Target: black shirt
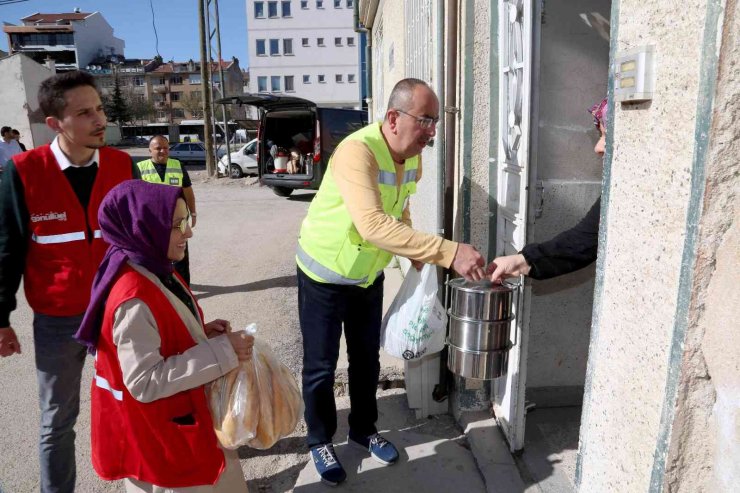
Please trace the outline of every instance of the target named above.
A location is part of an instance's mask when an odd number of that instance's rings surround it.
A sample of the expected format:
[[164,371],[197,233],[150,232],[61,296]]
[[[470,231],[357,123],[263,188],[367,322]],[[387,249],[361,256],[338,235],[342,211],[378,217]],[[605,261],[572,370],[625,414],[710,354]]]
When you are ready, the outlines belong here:
[[600,217],[600,197],[593,205],[584,218],[572,228],[561,233],[547,242],[526,245],[521,252],[527,262],[531,267],[529,277],[540,280],[547,279],[572,272],[588,266],[597,259],[598,237]]
[[[181,164],[181,169],[183,174],[182,183],[182,188],[187,188],[192,186],[192,183],[188,173],[184,165]],[[160,178],[160,180],[164,181],[165,174],[166,170],[166,164],[157,164],[152,161],[153,164]]]

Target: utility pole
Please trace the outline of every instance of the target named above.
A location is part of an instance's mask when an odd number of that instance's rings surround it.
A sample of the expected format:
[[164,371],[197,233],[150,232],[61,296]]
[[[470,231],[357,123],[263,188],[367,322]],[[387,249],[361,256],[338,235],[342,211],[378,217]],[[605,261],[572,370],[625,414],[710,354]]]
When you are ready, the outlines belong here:
[[196,0],[198,3],[199,23],[200,41],[200,62],[201,84],[203,99],[204,131],[204,145],[206,153],[206,169],[208,177],[215,175],[215,166],[213,141],[212,111],[212,96],[210,78],[209,62],[206,47],[207,42],[205,13],[204,2],[207,0]]
[[[215,77],[214,63],[218,63],[218,74],[219,80],[218,84],[213,83],[211,87],[211,100],[215,102],[217,95],[219,99],[226,97],[225,81],[223,69],[221,47],[219,13],[218,0],[204,0],[206,12],[206,29],[208,34],[207,51],[211,80],[212,82]],[[228,123],[225,105],[221,105],[223,126],[221,127],[224,137],[226,149],[226,157],[228,165],[227,172],[231,169],[231,164]],[[213,134],[216,135],[216,131],[219,126],[217,116],[217,109],[212,106],[211,111],[211,115],[213,122]],[[217,44],[217,62],[214,61],[213,53],[214,49],[213,45],[214,39]]]

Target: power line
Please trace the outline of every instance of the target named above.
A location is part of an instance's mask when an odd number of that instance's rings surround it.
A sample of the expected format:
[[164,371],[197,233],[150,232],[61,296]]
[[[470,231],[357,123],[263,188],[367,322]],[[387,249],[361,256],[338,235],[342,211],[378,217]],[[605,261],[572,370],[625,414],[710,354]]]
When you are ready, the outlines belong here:
[[29,0],[0,0],[0,6],[7,5],[11,4],[25,2]]
[[158,56],[161,58],[161,56],[158,49],[158,35],[155,22],[155,14],[154,12],[152,0],[149,0],[152,17],[152,24],[154,32],[155,38],[155,50]]

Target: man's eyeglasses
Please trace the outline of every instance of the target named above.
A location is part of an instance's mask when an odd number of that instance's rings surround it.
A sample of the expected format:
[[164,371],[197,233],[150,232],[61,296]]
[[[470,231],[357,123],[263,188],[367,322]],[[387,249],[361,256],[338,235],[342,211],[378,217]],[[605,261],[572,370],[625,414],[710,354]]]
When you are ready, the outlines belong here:
[[422,129],[427,129],[438,124],[439,118],[422,117],[411,114],[397,108],[396,111],[403,114],[414,118]]
[[187,217],[184,218],[174,225],[173,228],[178,230],[184,235],[186,232],[188,227],[192,227],[191,215],[188,213]]

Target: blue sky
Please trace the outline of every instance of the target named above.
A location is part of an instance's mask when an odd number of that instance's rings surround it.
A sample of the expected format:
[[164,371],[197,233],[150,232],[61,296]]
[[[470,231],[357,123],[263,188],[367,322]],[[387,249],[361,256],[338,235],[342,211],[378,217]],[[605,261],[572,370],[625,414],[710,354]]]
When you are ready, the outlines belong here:
[[[0,21],[19,25],[21,18],[34,13],[72,12],[76,6],[83,12],[99,11],[113,28],[115,36],[125,41],[125,57],[130,58],[151,58],[157,54],[155,37],[149,0],[29,0],[24,2],[0,6]],[[159,51],[164,60],[186,61],[191,58],[195,60],[199,59],[198,9],[196,0],[151,0],[154,8],[155,20],[159,41],[158,45]],[[236,55],[242,68],[247,68],[246,9],[244,0],[219,0],[222,53],[224,60]],[[8,51],[6,34],[2,32],[0,49]]]

